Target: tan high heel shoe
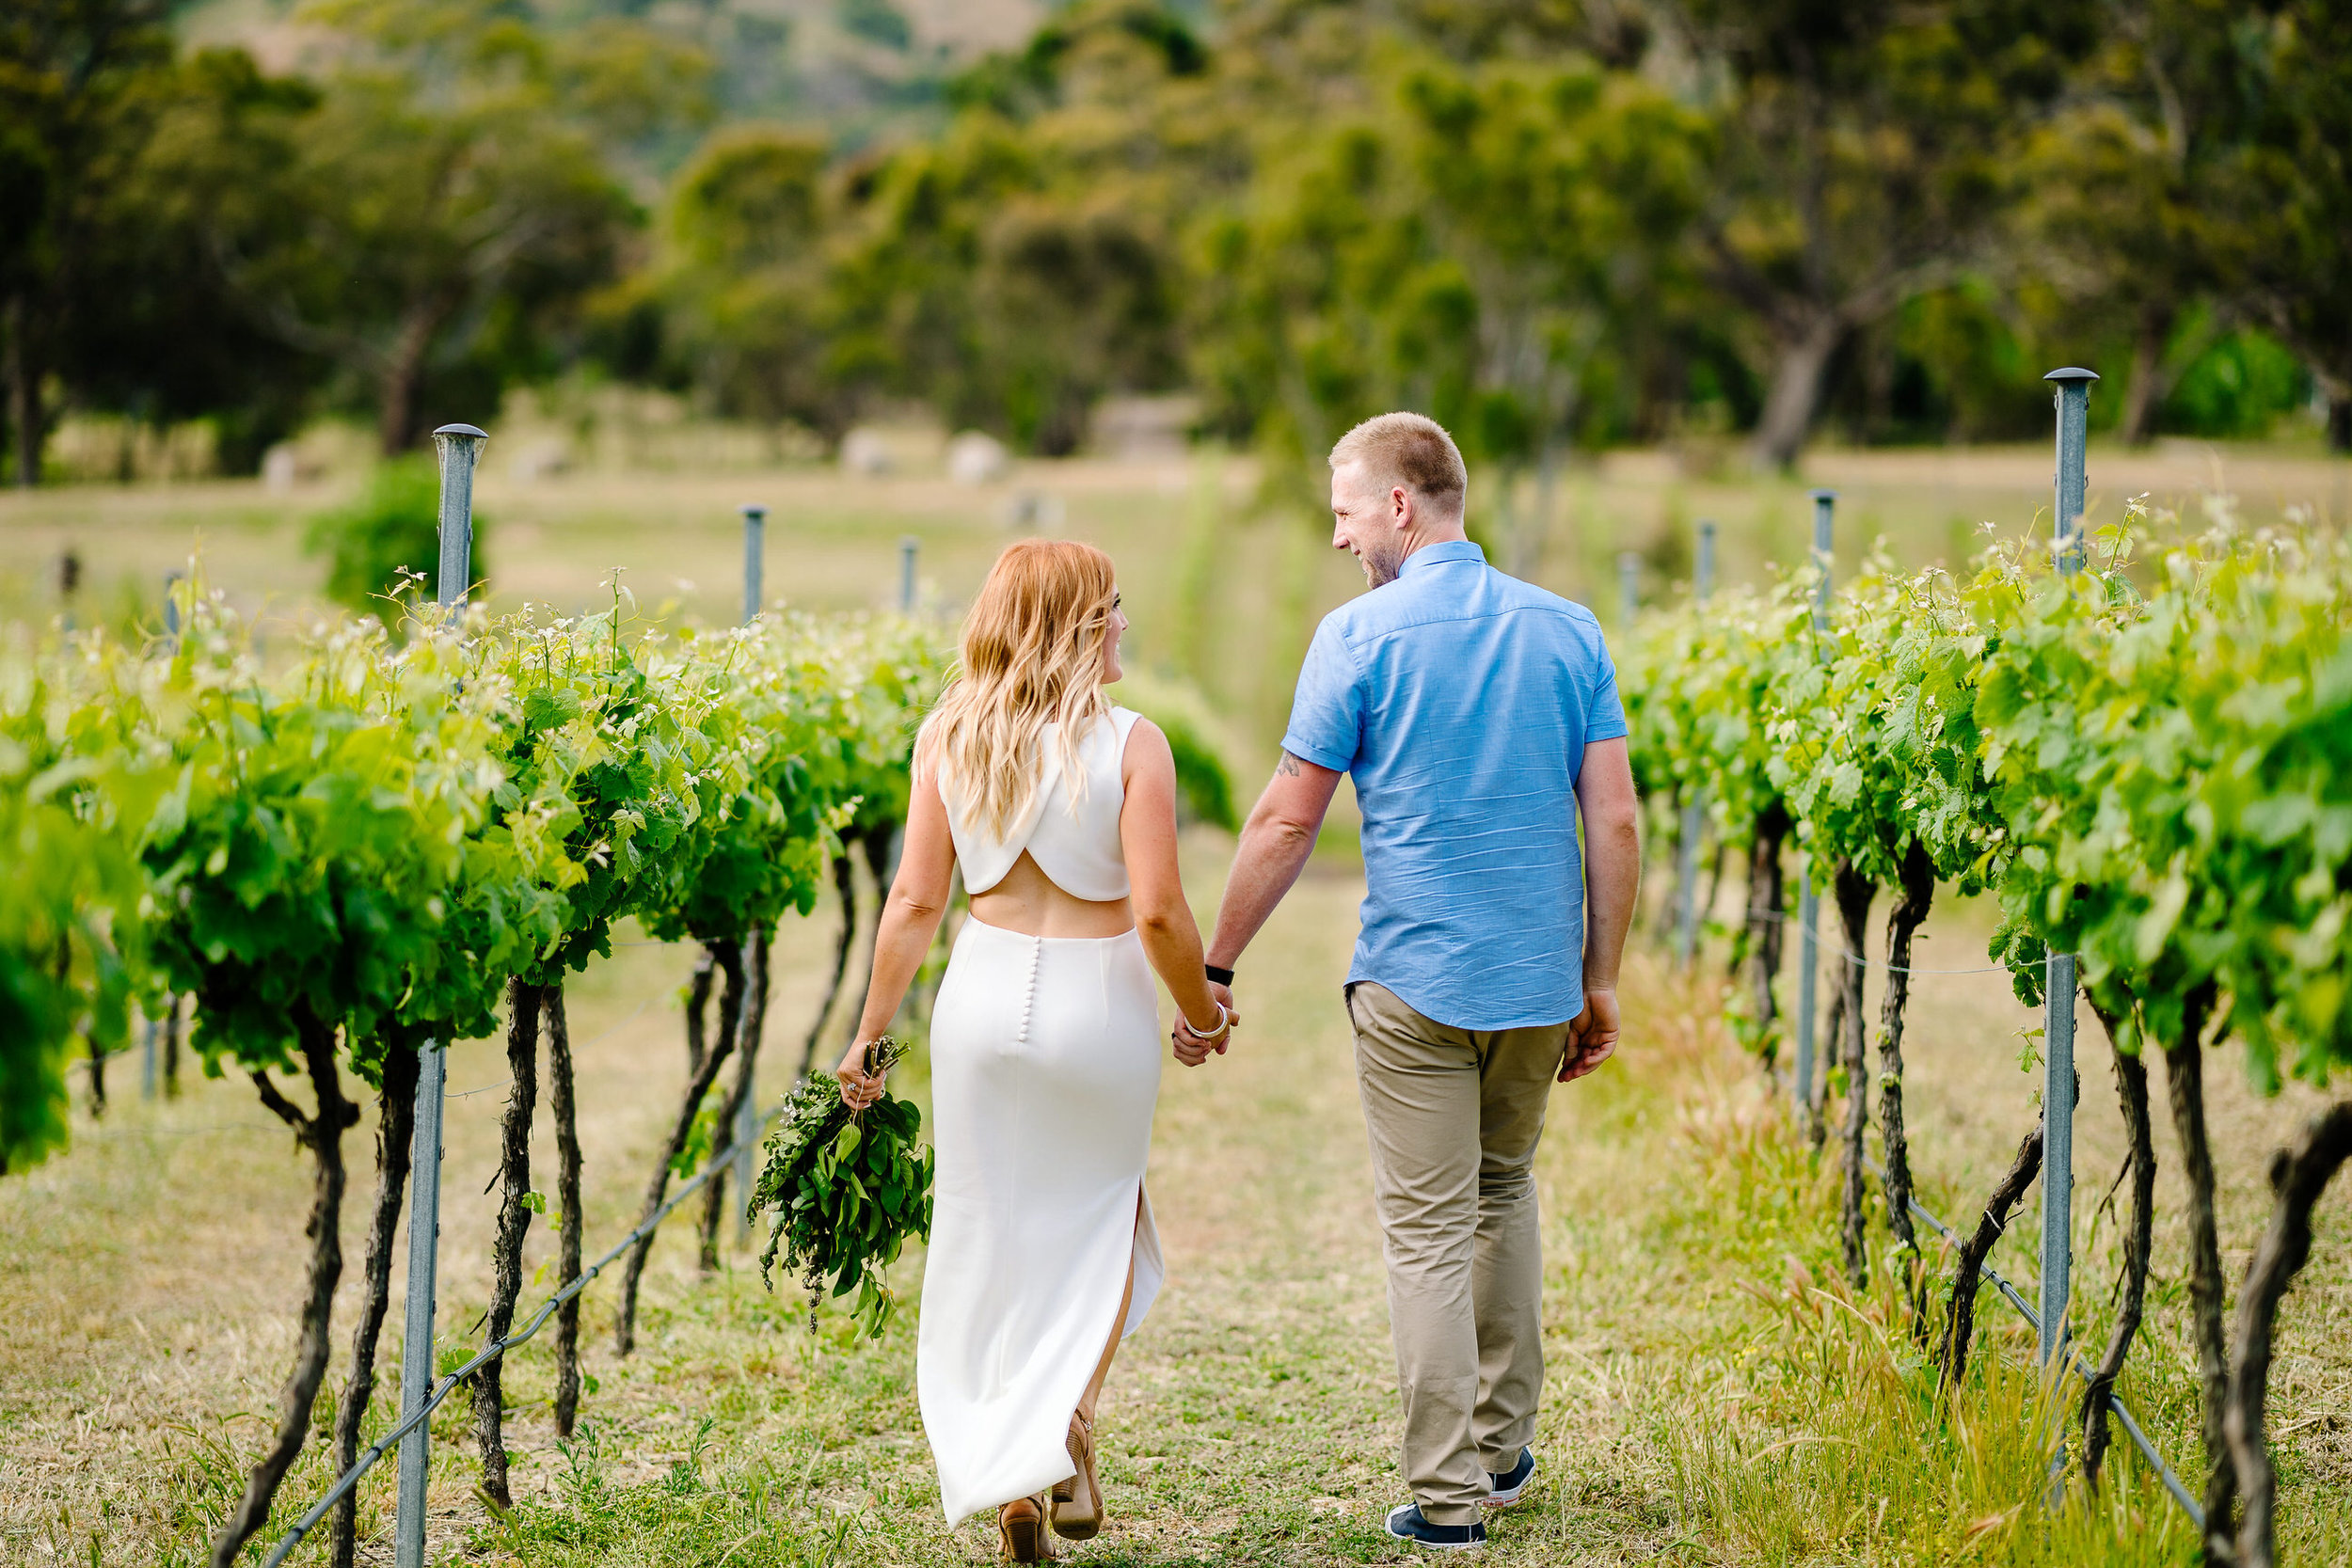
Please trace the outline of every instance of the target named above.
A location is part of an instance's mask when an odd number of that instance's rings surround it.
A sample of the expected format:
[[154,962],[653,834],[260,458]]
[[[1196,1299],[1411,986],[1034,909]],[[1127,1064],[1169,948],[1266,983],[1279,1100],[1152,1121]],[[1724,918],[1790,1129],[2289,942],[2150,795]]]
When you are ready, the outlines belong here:
[[1017,1563],[1033,1563],[1050,1560],[1052,1554],[1046,1525],[1046,1495],[1040,1494],[1015,1499],[1001,1506],[999,1513],[1000,1545],[1005,1560]]
[[1055,1533],[1073,1541],[1088,1540],[1098,1534],[1104,1522],[1104,1506],[1095,1465],[1092,1422],[1082,1414],[1073,1413],[1066,1447],[1076,1471],[1073,1476],[1052,1489],[1051,1523]]

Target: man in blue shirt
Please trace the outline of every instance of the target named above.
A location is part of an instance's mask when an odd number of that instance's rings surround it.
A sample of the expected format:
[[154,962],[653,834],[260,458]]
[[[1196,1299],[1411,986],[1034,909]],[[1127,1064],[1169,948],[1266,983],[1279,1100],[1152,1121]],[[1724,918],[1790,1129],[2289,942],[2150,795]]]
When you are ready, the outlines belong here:
[[1613,1053],[1619,1030],[1615,989],[1638,880],[1636,804],[1613,665],[1589,610],[1492,569],[1463,531],[1467,468],[1446,431],[1420,415],[1395,412],[1358,425],[1330,452],[1333,544],[1357,555],[1372,590],[1323,620],[1300,673],[1280,764],[1243,832],[1206,958],[1222,1003],[1243,950],[1301,872],[1342,773],[1352,774],[1361,815],[1367,895],[1346,990],[1382,1227],[1405,1422],[1403,1465],[1414,1499],[1388,1514],[1389,1534],[1433,1546],[1470,1546],[1484,1539],[1483,1509],[1516,1502],[1534,1475],[1532,1439],[1542,1382],[1540,1227],[1532,1168],[1550,1084],[1589,1073]]

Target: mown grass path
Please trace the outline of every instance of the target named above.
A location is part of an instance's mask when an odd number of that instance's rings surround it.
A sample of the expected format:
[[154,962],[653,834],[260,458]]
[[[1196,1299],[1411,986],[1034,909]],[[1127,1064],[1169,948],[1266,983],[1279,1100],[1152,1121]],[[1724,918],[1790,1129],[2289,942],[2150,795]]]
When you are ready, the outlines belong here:
[[[2188,1537],[2131,1457],[2119,1451],[2100,1504],[2048,1520],[2038,1506],[2037,1405],[2023,1333],[1989,1297],[1978,1370],[1955,1419],[1938,1415],[1882,1256],[1872,1291],[1854,1301],[1836,1285],[1835,1188],[1712,1021],[1712,984],[1671,975],[1645,956],[1628,975],[1629,1040],[1619,1063],[1556,1095],[1543,1155],[1549,1367],[1538,1487],[1496,1527],[1488,1562],[2185,1562]],[[1361,883],[1345,865],[1316,866],[1248,957],[1241,996],[1249,1019],[1233,1053],[1198,1071],[1168,1070],[1150,1180],[1170,1261],[1170,1287],[1115,1370],[1103,1417],[1110,1528],[1070,1560],[1104,1564],[1322,1564],[1397,1559],[1375,1522],[1396,1500],[1396,1408],[1377,1237],[1340,988]],[[292,1158],[238,1084],[206,1086],[168,1111],[127,1106],[104,1132],[0,1195],[0,1555],[26,1562],[192,1563],[276,1390],[301,1195]],[[685,1240],[664,1238],[634,1358],[611,1355],[609,1291],[589,1295],[586,1426],[569,1446],[552,1439],[549,1355],[527,1346],[509,1371],[517,1510],[501,1521],[471,1497],[472,1445],[453,1403],[437,1424],[436,1559],[606,1568],[982,1563],[993,1555],[986,1521],[946,1531],[914,1399],[912,1312],[878,1344],[852,1343],[838,1315],[812,1338],[799,1297],[766,1292],[747,1257],[697,1280]],[[591,1248],[621,1229],[681,1063],[669,990],[683,974],[681,953],[633,947],[579,986]],[[1913,1085],[1923,1194],[1954,1216],[1989,1180],[2030,1099],[2009,1032],[2025,1020],[1993,974],[1923,981]],[[2352,1373],[2352,1200],[2330,1200],[2312,1276],[2289,1306],[2280,1397],[2289,1544],[2307,1564],[2352,1558],[2352,1463],[2342,1414]],[[453,1108],[443,1334],[458,1345],[480,1310],[499,1070],[492,1047],[469,1046],[452,1069],[453,1088],[491,1088]],[[2157,1323],[2124,1387],[2179,1464],[2193,1461],[2174,1240],[2159,1235]],[[2086,1042],[2083,1290],[2096,1335],[2107,1276],[2094,1208],[2112,1164],[2106,1066]],[[771,1062],[798,1048],[823,923],[791,931]],[[2232,1243],[2251,1241],[2259,1162],[2244,1150],[2226,1175]],[[389,1561],[389,1474],[366,1492],[367,1560]],[[2300,1104],[2254,1104],[2231,1085],[2222,1115],[2274,1129]],[[282,1519],[314,1497],[326,1478],[313,1455],[290,1481]],[[1226,851],[1203,842],[1189,864],[1205,898]],[[1964,915],[1928,962],[1967,964]],[[535,1227],[525,1266],[536,1268],[551,1239]],[[911,1258],[896,1273],[911,1297],[920,1272]]]

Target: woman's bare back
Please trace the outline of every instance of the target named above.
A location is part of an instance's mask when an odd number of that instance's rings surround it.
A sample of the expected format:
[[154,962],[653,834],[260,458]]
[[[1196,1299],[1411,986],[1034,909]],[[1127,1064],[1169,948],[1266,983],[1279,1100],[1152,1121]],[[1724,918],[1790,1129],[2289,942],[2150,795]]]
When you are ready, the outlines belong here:
[[1051,938],[1104,938],[1120,935],[1136,927],[1130,897],[1094,902],[1076,898],[1054,883],[1025,849],[1003,878],[986,892],[971,896],[972,915],[988,926],[1025,935]]

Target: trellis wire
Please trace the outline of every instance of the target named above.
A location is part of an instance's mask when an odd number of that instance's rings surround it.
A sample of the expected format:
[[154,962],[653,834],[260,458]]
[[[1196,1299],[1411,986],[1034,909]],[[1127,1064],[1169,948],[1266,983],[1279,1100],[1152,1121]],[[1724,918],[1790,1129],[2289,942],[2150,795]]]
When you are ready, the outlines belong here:
[[[596,1278],[602,1270],[638,1243],[689,1197],[706,1185],[717,1171],[737,1158],[738,1147],[731,1145],[714,1154],[694,1176],[678,1187],[657,1210],[593,1264],[543,1303],[522,1328],[484,1346],[471,1359],[432,1384],[430,1389],[390,1432],[370,1448],[291,1528],[263,1561],[262,1568],[277,1568],[390,1448],[418,1429],[459,1384],[486,1363],[532,1338],[556,1310]],[[784,1113],[781,1103],[756,1122],[761,1134]]]
[[[2152,1443],[2119,1395],[2109,1391],[2108,1404],[2130,1438],[2158,1476],[2167,1490],[2194,1524],[2201,1538],[2205,1524],[2205,1513]],[[2022,1293],[1988,1263],[1979,1266],[1981,1276],[1994,1285],[2040,1337],[2042,1318],[2027,1304]],[[1913,1197],[1906,1202],[1910,1212],[1947,1240],[1957,1243],[1960,1239],[1953,1229]],[[2068,1365],[2088,1384],[2092,1377],[2090,1369],[2071,1347],[2067,1351]],[[1883,1166],[1866,1156],[1865,1164],[1883,1180]]]

